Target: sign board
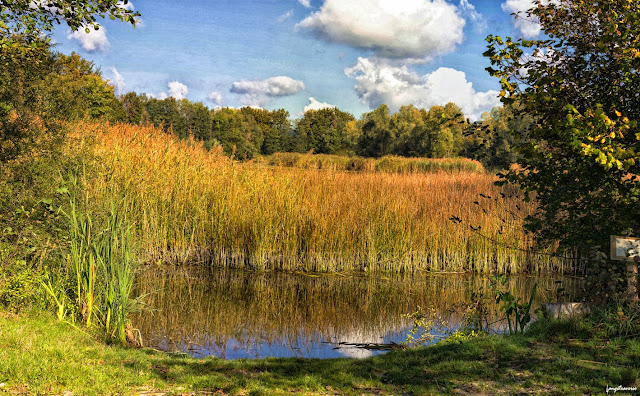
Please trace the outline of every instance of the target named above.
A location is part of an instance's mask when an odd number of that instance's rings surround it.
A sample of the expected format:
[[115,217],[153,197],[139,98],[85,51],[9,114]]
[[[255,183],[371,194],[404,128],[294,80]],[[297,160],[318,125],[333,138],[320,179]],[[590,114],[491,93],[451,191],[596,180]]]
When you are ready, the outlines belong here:
[[630,261],[636,261],[640,260],[640,238],[634,237],[611,236],[611,260]]

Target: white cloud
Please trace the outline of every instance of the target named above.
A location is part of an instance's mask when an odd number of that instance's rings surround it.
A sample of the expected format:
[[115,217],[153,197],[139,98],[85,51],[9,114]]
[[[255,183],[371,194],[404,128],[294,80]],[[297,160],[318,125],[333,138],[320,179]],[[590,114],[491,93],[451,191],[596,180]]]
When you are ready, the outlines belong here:
[[168,83],[169,92],[169,96],[174,98],[178,100],[185,99],[189,91],[186,85],[183,84],[177,81],[173,81]]
[[213,91],[208,95],[207,99],[217,105],[221,105],[223,101],[223,98],[221,93],[217,91]]
[[[509,13],[514,13],[519,14],[513,23],[521,32],[524,38],[532,39],[538,36],[541,30],[541,26],[538,19],[534,16],[528,17],[525,13],[530,9],[535,8],[538,0],[507,0],[501,5],[502,11]],[[544,6],[558,1],[555,0],[542,0],[540,4]]]
[[178,100],[185,99],[189,91],[187,86],[177,81],[172,81],[167,84],[169,89],[169,93],[163,92],[156,94],[150,93],[146,93],[147,97],[163,100],[169,97],[172,97]]
[[305,89],[304,83],[286,76],[279,76],[261,80],[242,80],[233,83],[230,92],[243,95],[242,102],[247,105],[263,107],[268,101],[268,97],[275,97],[292,95],[300,91]]
[[471,83],[467,81],[466,76],[463,72],[454,69],[442,67],[428,74],[420,75],[413,70],[406,66],[395,66],[387,63],[374,61],[366,58],[358,58],[357,64],[353,67],[345,69],[345,74],[358,82],[354,87],[362,102],[372,108],[376,108],[383,103],[388,105],[391,111],[396,111],[403,105],[412,104],[420,108],[429,108],[435,105],[443,105],[449,102],[453,102],[461,108],[466,116],[473,120],[477,120],[483,112],[499,104],[498,92],[492,90],[485,92],[476,92]]
[[284,14],[283,14],[278,18],[278,22],[282,23],[283,22],[289,19],[293,14],[293,10],[289,10],[289,11]]
[[101,25],[97,31],[93,27],[89,27],[89,33],[86,33],[85,26],[73,32],[71,32],[67,35],[67,39],[75,39],[82,47],[86,52],[105,51],[109,46],[109,42],[106,36],[106,28]]
[[298,0],[299,4],[300,4],[307,8],[311,8],[310,0]]
[[302,113],[305,113],[310,110],[318,110],[326,108],[335,108],[336,106],[325,102],[321,102],[312,97],[309,97],[309,105],[305,106]]
[[397,59],[409,59],[415,61],[426,61],[435,56],[452,51],[456,45],[462,42],[465,20],[460,16],[457,7],[442,0],[326,0],[320,10],[312,14],[296,25],[296,29],[304,29],[323,39],[373,51],[376,56]]
[[474,26],[476,31],[479,32],[485,31],[488,27],[488,23],[482,14],[475,10],[475,6],[470,3],[469,0],[460,0],[459,6],[464,16],[471,21]]
[[126,87],[126,84],[123,76],[119,73],[115,67],[110,67],[109,70],[111,77],[109,77],[109,83],[114,87],[117,94],[119,94],[123,93]]

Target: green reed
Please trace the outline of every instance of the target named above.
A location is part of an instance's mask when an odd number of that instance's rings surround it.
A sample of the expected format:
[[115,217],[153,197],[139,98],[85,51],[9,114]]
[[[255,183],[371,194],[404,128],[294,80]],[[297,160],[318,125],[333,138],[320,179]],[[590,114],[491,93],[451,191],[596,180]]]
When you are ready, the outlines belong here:
[[100,327],[108,338],[121,343],[126,343],[126,328],[130,314],[140,308],[140,301],[131,297],[136,269],[135,258],[131,241],[131,228],[125,214],[118,209],[126,205],[126,200],[113,197],[105,202],[108,207],[101,210],[89,205],[86,189],[87,180],[72,174],[67,179],[68,187],[62,190],[67,192],[69,197],[69,210],[66,214],[69,221],[69,253],[67,257],[68,270],[50,269],[50,272],[74,274],[66,278],[58,276],[57,282],[69,285],[70,295],[58,297],[54,290],[54,285],[49,281],[45,286],[46,291],[54,298],[58,307],[58,318],[64,317],[64,300],[73,301],[71,321],[80,320],[87,328]]

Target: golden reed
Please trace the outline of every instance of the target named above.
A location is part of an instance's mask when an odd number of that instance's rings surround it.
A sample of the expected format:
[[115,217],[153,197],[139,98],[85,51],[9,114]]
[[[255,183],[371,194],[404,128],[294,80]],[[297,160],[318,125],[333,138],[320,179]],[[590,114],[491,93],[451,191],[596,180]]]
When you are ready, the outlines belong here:
[[[475,171],[420,173],[353,172],[266,166],[258,163],[240,163],[223,156],[220,150],[207,151],[196,141],[179,139],[152,127],[82,123],[76,125],[74,150],[84,148],[93,152],[96,162],[86,181],[88,202],[98,209],[113,197],[126,197],[124,210],[134,225],[134,239],[142,260],[186,262],[197,258],[221,266],[308,271],[361,271],[412,272],[418,270],[453,272],[541,272],[570,270],[565,261],[528,251],[531,242],[522,231],[523,218],[535,208],[514,196],[514,190],[494,186],[495,176]],[[460,218],[459,224],[450,220],[453,216]]]

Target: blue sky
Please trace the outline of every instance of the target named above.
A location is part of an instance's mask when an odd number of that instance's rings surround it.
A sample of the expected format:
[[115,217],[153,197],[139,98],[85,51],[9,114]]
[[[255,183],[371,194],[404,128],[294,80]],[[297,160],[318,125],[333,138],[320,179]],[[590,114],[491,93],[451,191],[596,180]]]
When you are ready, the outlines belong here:
[[269,109],[285,108],[295,119],[306,109],[333,105],[358,117],[385,102],[394,111],[406,103],[426,108],[451,101],[457,103],[468,117],[476,119],[485,111],[498,104],[496,93],[500,85],[483,70],[490,64],[481,55],[486,49],[485,37],[489,34],[532,38],[539,34],[535,22],[514,19],[509,13],[530,8],[532,0],[195,0],[184,1],[154,0],[132,0],[129,5],[141,13],[141,22],[138,27],[111,20],[101,21],[102,29],[87,35],[83,30],[73,33],[65,26],[59,26],[52,37],[62,53],[77,52],[97,65],[120,93],[134,91],[162,98],[168,96],[204,102],[208,107],[253,105]]

